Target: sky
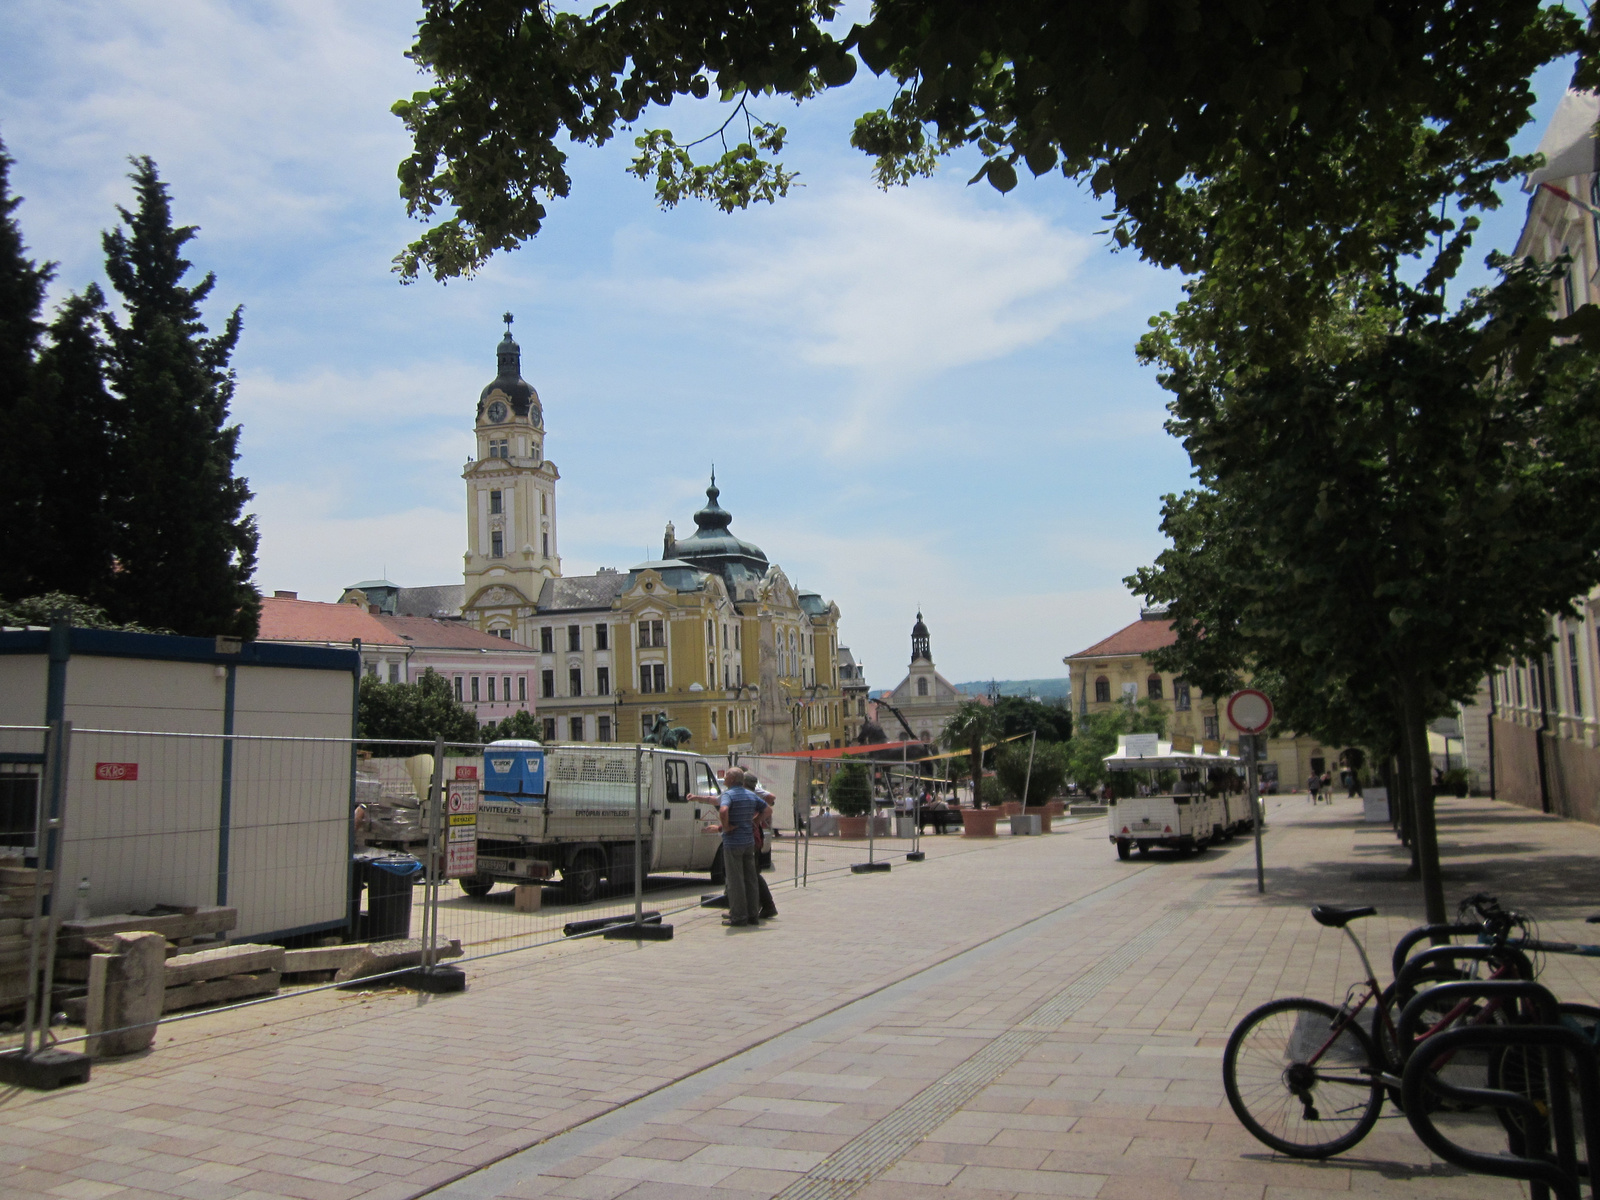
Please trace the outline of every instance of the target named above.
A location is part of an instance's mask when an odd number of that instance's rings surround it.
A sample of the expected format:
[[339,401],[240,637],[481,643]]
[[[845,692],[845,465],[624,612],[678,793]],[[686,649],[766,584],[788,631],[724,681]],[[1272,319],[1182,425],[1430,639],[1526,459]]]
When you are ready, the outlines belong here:
[[[215,329],[235,304],[245,308],[234,411],[262,538],[257,586],[332,601],[351,582],[384,576],[406,586],[459,582],[465,542],[464,462],[473,451],[472,419],[508,310],[547,423],[546,456],[559,466],[559,546],[568,575],[658,558],[665,522],[691,532],[713,462],[735,533],[755,543],[797,583],[838,603],[841,634],[878,688],[903,677],[914,614],[924,612],[938,669],[950,680],[1059,677],[1063,659],[1137,618],[1139,603],[1120,581],[1161,551],[1160,497],[1187,486],[1188,459],[1163,429],[1164,395],[1132,351],[1150,316],[1178,302],[1182,280],[1108,247],[1104,203],[1058,176],[1023,181],[1009,196],[966,183],[976,164],[958,157],[929,180],[882,193],[847,139],[854,116],[885,102],[885,86],[868,75],[801,108],[769,100],[756,113],[790,129],[785,160],[804,184],[779,203],[729,215],[694,201],[664,213],[647,185],[625,174],[633,136],[573,152],[571,198],[551,203],[544,232],[467,282],[399,284],[390,261],[421,228],[405,215],[394,173],[410,144],[390,105],[428,83],[405,56],[421,6],[414,0],[9,0],[0,7],[0,122],[30,253],[58,264],[53,301],[104,276],[99,236],[131,200],[127,156],[150,154],[172,191],[176,220],[200,227],[188,257],[218,279],[207,314]],[[1570,73],[1558,63],[1535,80],[1540,104],[1515,149],[1532,151]],[[1513,246],[1525,203],[1513,190],[1479,237],[1479,249]],[[695,138],[721,123],[709,102],[645,116]]]

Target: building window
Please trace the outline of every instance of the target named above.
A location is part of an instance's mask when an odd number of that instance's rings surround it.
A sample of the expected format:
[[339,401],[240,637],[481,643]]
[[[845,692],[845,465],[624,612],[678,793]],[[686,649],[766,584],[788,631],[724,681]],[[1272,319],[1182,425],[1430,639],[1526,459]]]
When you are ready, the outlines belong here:
[[664,620],[646,620],[639,623],[639,639],[638,643],[640,647],[661,647],[665,645]]
[[710,741],[716,741],[719,737],[719,731],[717,717],[714,709],[710,714],[709,724],[710,734]]
[[612,742],[611,718],[606,715],[602,715],[597,718],[597,742]]
[[595,626],[595,650],[609,650],[609,628],[607,624],[602,623]]
[[1147,678],[1147,694],[1149,698],[1155,699],[1159,699],[1163,698],[1163,681],[1159,675],[1153,674]]
[[736,624],[733,631],[734,637],[734,649],[742,649],[742,642],[740,626]]
[[581,668],[571,668],[569,671],[569,695],[575,697],[582,696],[582,672]]
[[649,736],[653,729],[655,721],[655,714],[651,713],[641,713],[641,724],[642,736]]
[[607,695],[611,694],[609,667],[602,666],[596,668],[596,691],[598,695]]
[[1575,632],[1568,632],[1568,644],[1572,700],[1571,707],[1572,714],[1579,717],[1583,715],[1580,668],[1577,636]]
[[503,513],[503,494],[501,490],[495,489],[490,491],[489,496],[489,511],[491,515],[498,515]]
[[503,535],[501,531],[493,531],[491,534],[491,557],[499,558],[503,556]]
[[544,557],[548,558],[550,555],[549,534],[546,532],[542,534],[542,552]]
[[518,701],[524,703],[527,699],[527,679],[524,675],[517,678]]
[[375,662],[366,664],[366,674],[374,679],[378,679],[378,664]]
[[509,628],[501,628],[490,631],[503,640],[511,640],[511,632]]
[[546,698],[554,698],[555,694],[554,689],[554,674],[553,670],[546,669],[541,672],[541,697]]
[[487,696],[487,701],[493,703],[496,698],[496,678],[491,676],[486,678]]
[[582,647],[581,642],[581,626],[577,625],[570,625],[567,627],[568,645],[569,652],[576,652],[581,651]]
[[1107,676],[1099,676],[1095,682],[1095,702],[1100,703],[1108,703],[1111,698],[1110,682]]
[[489,443],[491,458],[505,459],[509,457],[508,452],[508,441],[504,439],[491,439]]
[[1512,675],[1515,691],[1515,701],[1517,707],[1522,707],[1524,703],[1524,699],[1522,675],[1520,665],[1512,670]]
[[569,729],[570,727],[570,740],[580,742],[584,740],[584,719],[581,715],[570,718]]
[[502,695],[504,701],[510,702],[511,698],[512,684],[511,677],[503,677],[502,681],[503,685]]
[[546,718],[543,720],[544,738],[545,742],[554,742],[556,739],[556,720],[553,718]]
[[646,664],[640,666],[640,691],[644,693],[663,693],[666,689],[664,664]]
[[1574,277],[1578,264],[1569,247],[1563,245],[1562,254],[1570,259],[1562,276],[1563,297],[1565,302],[1565,315],[1570,315],[1575,312],[1577,306]]
[[924,678],[917,679],[917,686],[916,690],[919,697],[924,697],[928,695],[928,681]]
[[553,629],[550,627],[541,627],[540,632],[540,650],[544,653],[553,653]]
[[708,649],[715,649],[715,637],[714,622],[712,618],[707,618],[706,623],[706,636]]
[[1176,711],[1189,711],[1191,707],[1191,695],[1189,682],[1181,679],[1175,679],[1173,684],[1174,694],[1174,707]]
[[470,700],[475,703],[480,700],[480,678],[475,676],[470,679]]
[[389,663],[388,676],[390,683],[400,683],[400,664],[396,662]]
[[1203,719],[1203,738],[1207,740],[1217,740],[1219,736],[1219,719],[1215,716],[1205,716]]
[[459,703],[463,698],[463,677],[457,675],[454,679],[454,692],[455,698]]

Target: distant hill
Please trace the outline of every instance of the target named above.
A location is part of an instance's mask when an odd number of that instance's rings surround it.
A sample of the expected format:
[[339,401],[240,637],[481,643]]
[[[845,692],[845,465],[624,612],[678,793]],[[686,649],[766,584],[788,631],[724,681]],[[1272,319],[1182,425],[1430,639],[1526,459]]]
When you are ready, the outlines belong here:
[[993,686],[1003,696],[1035,696],[1046,701],[1071,697],[1069,677],[1021,680],[972,681],[953,685],[958,692],[973,695],[987,695]]

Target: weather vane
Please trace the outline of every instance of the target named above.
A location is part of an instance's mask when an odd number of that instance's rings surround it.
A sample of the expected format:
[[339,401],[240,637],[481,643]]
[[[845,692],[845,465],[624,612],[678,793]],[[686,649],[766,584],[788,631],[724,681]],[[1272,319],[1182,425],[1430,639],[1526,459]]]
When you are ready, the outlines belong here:
[[507,336],[511,336],[511,327],[515,318],[512,313],[508,311],[502,314],[502,319],[505,323],[507,327]]

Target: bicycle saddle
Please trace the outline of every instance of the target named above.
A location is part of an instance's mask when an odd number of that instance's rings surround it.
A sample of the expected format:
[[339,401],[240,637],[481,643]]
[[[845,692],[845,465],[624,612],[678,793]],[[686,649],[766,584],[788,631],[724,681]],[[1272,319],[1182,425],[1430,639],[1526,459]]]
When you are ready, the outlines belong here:
[[1375,914],[1377,910],[1372,906],[1344,907],[1322,904],[1312,906],[1311,914],[1318,923],[1326,927],[1342,928],[1351,920]]

